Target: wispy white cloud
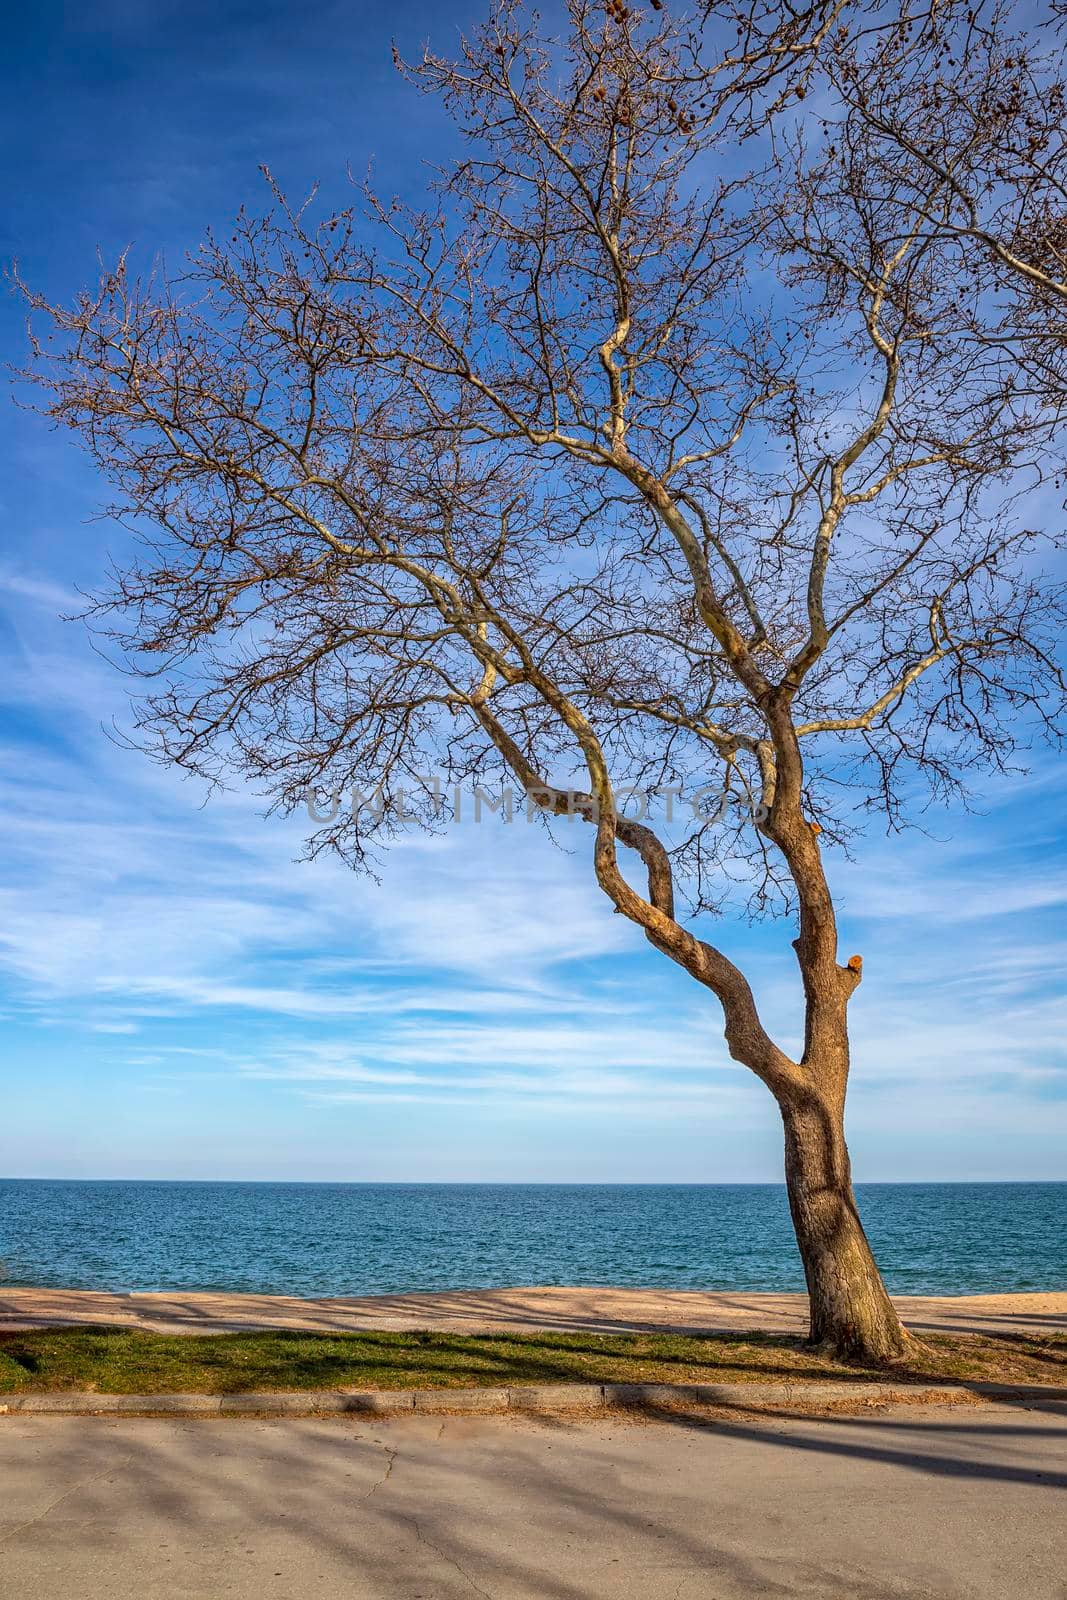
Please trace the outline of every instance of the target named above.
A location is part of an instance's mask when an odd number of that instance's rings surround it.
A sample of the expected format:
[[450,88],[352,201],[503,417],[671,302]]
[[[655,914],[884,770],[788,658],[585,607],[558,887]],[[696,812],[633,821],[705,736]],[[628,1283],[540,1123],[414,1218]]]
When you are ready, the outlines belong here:
[[[8,737],[0,770],[0,819],[8,846],[0,866],[0,963],[8,1011],[116,1048],[95,1070],[133,1073],[142,1087],[209,1100],[231,1084],[251,1109],[281,1098],[294,1115],[395,1115],[398,1140],[411,1119],[484,1115],[488,1109],[542,1126],[653,1126],[745,1125],[755,1106],[773,1120],[762,1089],[728,1058],[715,1003],[647,947],[626,920],[613,916],[591,879],[588,836],[576,825],[557,848],[525,822],[451,828],[437,840],[405,836],[384,862],[381,884],[358,878],[337,862],[299,863],[301,819],[264,821],[254,795],[226,793],[201,809],[197,787],[106,740],[98,724],[122,708],[122,687],[99,660],[79,676],[80,652],[49,635],[42,650],[25,619],[8,688],[47,733],[43,739]],[[992,852],[982,831],[941,845],[912,834],[886,844],[872,839],[857,867],[835,862],[847,947],[863,949],[867,976],[854,1004],[854,1124],[861,1138],[907,1140],[908,1123],[954,1119],[976,1139],[1005,1106],[1063,1098],[1064,1014],[1055,997],[1067,945],[1041,925],[1067,900],[1067,873],[1007,833]],[[767,1022],[786,1048],[800,1049],[800,996],[786,928],[707,925],[751,971]]]
[[0,593],[7,595],[45,609],[48,613],[62,616],[71,615],[80,610],[84,603],[83,597],[74,589],[65,587],[39,574],[14,570],[0,567]]

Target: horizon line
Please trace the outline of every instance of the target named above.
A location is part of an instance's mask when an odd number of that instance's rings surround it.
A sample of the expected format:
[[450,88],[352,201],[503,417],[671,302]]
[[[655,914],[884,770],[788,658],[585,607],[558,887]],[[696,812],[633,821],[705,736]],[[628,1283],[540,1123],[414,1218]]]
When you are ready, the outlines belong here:
[[[720,1180],[532,1179],[528,1180],[452,1179],[209,1178],[103,1176],[99,1177],[69,1176],[0,1176],[0,1184],[27,1183],[99,1183],[209,1185],[399,1188],[473,1187],[478,1188],[731,1188],[770,1187],[786,1189],[785,1179]],[[1067,1185],[1066,1177],[864,1179],[855,1181],[854,1188],[882,1187]]]

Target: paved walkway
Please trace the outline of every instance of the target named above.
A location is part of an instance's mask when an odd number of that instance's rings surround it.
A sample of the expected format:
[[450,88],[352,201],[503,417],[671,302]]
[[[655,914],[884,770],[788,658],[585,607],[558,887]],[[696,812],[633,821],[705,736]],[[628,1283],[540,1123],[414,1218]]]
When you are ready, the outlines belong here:
[[[160,1332],[201,1333],[270,1327],[327,1331],[373,1329],[450,1329],[456,1332],[542,1330],[614,1332],[660,1330],[688,1332],[755,1330],[800,1334],[806,1329],[807,1301],[803,1295],[556,1287],[526,1288],[307,1300],[284,1296],[198,1293],[106,1294],[72,1290],[0,1289],[0,1330],[85,1323],[132,1326]],[[981,1333],[1067,1333],[1067,1292],[954,1297],[895,1297],[905,1323],[918,1331]]]
[[1062,1600],[1067,1560],[1063,1419],[999,1406],[975,1412],[912,1410],[871,1417],[766,1419],[739,1411],[724,1419],[537,1424],[513,1419],[241,1422],[24,1418],[0,1419],[0,1564],[4,1600],[344,1600],[736,1600],[740,1597],[801,1597],[811,1600],[1005,1600]]

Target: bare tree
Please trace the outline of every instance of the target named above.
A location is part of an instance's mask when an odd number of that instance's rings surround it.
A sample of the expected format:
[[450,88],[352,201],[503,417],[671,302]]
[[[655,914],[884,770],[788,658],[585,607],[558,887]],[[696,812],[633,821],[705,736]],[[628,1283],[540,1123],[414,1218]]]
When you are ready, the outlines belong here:
[[[893,1360],[907,1343],[857,1216],[844,1130],[849,1000],[862,978],[859,955],[842,961],[823,849],[846,833],[856,804],[881,806],[895,823],[923,780],[942,794],[1054,721],[1063,689],[1052,655],[1063,609],[1031,556],[1044,537],[1026,523],[1016,491],[1052,467],[1056,421],[1013,352],[974,333],[980,296],[942,219],[952,208],[951,182],[935,167],[901,197],[854,163],[834,167],[815,121],[786,116],[810,69],[811,51],[774,57],[775,17],[788,34],[797,13],[766,7],[741,66],[707,65],[707,24],[572,0],[563,41],[540,40],[516,3],[500,5],[454,61],[428,53],[408,76],[446,103],[468,144],[418,209],[363,189],[356,205],[335,215],[285,201],[201,246],[180,282],[137,281],[123,261],[71,309],[29,296],[55,338],[34,348],[49,413],[85,441],[145,545],[97,611],[151,683],[140,726],[158,756],[213,777],[239,769],[292,809],[310,792],[379,791],[382,806],[341,808],[309,841],[361,864],[397,825],[396,791],[428,827],[441,820],[428,772],[459,782],[510,774],[545,816],[574,815],[590,824],[595,878],[616,909],[719,1000],[729,1052],[767,1084],[783,1115],[788,1194],[810,1293],[812,1339],[837,1352]],[[768,1033],[742,968],[708,936],[708,920],[741,882],[753,910],[788,911],[804,993],[804,1049],[793,1057]],[[619,804],[624,787],[709,788],[736,803],[674,831]],[[837,42],[840,6],[803,21],[816,55]]]
[[1034,394],[1062,407],[1067,396],[1067,101],[1062,7],[1053,5],[1023,14],[1007,0],[990,0],[964,7],[952,0],[916,31],[882,30],[873,49],[869,35],[835,39],[832,48],[821,49],[809,71],[827,75],[833,95],[819,161],[819,182],[850,185],[854,169],[862,167],[866,190],[892,198],[903,232],[917,224],[953,248],[953,279],[961,277],[967,289],[955,308],[978,340],[1014,354],[1027,367]]

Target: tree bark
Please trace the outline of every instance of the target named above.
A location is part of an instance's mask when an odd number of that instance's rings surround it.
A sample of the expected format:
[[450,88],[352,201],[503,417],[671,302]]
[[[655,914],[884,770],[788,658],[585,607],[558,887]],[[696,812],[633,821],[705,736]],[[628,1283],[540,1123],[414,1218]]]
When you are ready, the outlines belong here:
[[822,1094],[812,1085],[780,1099],[785,1132],[785,1170],[790,1207],[810,1297],[810,1342],[836,1356],[884,1363],[900,1359],[910,1342],[887,1293],[860,1220],[851,1181],[850,1161],[844,1134],[844,1094]]

